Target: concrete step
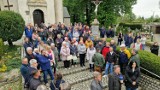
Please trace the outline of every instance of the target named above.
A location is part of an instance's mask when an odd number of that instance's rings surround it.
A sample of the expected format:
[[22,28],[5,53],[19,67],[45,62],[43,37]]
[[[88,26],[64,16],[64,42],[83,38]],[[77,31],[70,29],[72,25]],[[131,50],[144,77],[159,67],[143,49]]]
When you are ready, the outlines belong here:
[[58,69],[58,72],[61,72],[63,75],[64,76],[71,74],[78,73],[82,71],[88,70],[89,72],[88,68],[89,70],[89,66],[84,67],[80,67],[80,65],[77,65],[77,67],[70,67],[70,69],[66,69],[62,68]]
[[86,71],[82,71],[77,73],[67,75],[63,77],[64,80],[72,85],[81,83],[82,82],[92,79],[93,79],[93,72],[89,72],[87,69]]
[[[90,86],[93,79],[89,80],[76,84],[71,87],[71,90],[90,90]],[[108,82],[107,78],[102,78],[102,82],[104,89],[104,90],[108,90],[107,87],[108,87],[107,84],[107,80]]]

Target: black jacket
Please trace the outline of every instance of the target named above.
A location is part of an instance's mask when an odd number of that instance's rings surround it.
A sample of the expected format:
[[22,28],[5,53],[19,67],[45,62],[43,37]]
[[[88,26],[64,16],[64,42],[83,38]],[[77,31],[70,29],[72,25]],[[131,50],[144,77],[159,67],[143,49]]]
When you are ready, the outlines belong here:
[[121,90],[121,86],[119,78],[117,74],[115,73],[111,73],[113,74],[109,74],[109,78],[108,85],[109,89],[107,90]]
[[153,45],[153,47],[152,45],[150,49],[152,53],[158,55],[159,50],[159,46],[157,45]]
[[106,58],[106,62],[113,63],[114,62],[115,64],[117,60],[117,56],[115,52],[111,53],[113,54],[111,55],[110,51],[108,54],[107,52]]
[[[140,69],[138,68],[137,67],[133,73],[132,69],[128,66],[126,69],[125,76],[126,78],[125,83],[126,87],[135,88],[135,89],[139,87],[138,86],[140,78]],[[137,85],[132,85],[132,84],[135,80],[136,84]]]

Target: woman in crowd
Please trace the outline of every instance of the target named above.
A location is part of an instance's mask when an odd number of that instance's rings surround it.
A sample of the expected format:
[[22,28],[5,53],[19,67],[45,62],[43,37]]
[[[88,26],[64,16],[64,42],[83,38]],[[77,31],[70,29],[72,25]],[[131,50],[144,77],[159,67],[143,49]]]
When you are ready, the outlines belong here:
[[159,51],[159,47],[158,42],[154,42],[154,43],[151,47],[150,49],[153,54],[158,55]]
[[130,66],[127,66],[125,74],[126,79],[125,82],[126,90],[137,90],[139,84],[140,76],[140,69],[138,67],[136,62],[135,61],[131,61],[129,65]]
[[58,60],[59,60],[57,46],[56,48],[54,43],[51,43],[51,48],[53,52],[55,57],[54,56],[55,60],[56,67],[58,67]]
[[[64,39],[62,39],[60,34],[58,34],[56,40],[56,44],[59,54],[59,59],[60,57],[60,52],[63,40]],[[61,60],[61,59],[60,58],[60,60]]]
[[[70,55],[71,53],[72,57],[76,57],[78,52],[76,44],[75,46],[73,41],[72,43],[71,41],[70,50]],[[76,62],[72,59],[71,63],[72,61],[72,65],[74,65],[75,67]]]
[[40,52],[45,49],[45,45],[43,41],[40,41],[38,47],[39,52]]
[[80,59],[80,65],[81,67],[85,66],[85,57],[86,51],[86,47],[83,42],[84,41],[80,41],[80,43],[78,45],[78,51]]
[[60,53],[62,61],[64,62],[64,66],[65,68],[69,68],[70,65],[70,61],[68,60],[67,59],[68,56],[70,56],[70,51],[69,46],[68,48],[65,42],[63,42],[62,45]]
[[141,41],[142,45],[142,50],[145,50],[145,45],[146,47],[145,43],[146,45],[146,40],[147,40],[145,35],[142,35]]
[[133,48],[136,50],[142,50],[142,45],[139,38],[138,40],[137,38],[137,42],[134,44]]
[[87,50],[87,56],[86,54],[87,58],[87,59],[89,62],[90,72],[94,71],[94,63],[92,62],[92,58],[96,52],[96,50],[93,45],[92,43]]
[[93,42],[90,38],[90,36],[85,42],[86,47],[88,50],[89,46],[93,45]]
[[121,45],[123,40],[123,35],[121,31],[118,35],[118,45]]

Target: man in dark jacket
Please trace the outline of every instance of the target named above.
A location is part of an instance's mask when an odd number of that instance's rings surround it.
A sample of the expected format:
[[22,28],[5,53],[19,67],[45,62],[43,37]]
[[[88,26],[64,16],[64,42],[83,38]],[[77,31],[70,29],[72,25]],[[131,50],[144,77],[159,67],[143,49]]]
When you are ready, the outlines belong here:
[[29,41],[29,38],[25,37],[24,40],[25,41],[23,45],[23,46],[25,50],[26,55],[27,53],[27,48],[29,47],[33,48],[33,44]]
[[36,57],[33,53],[33,51],[31,47],[27,47],[27,51],[26,49],[27,52],[25,57],[28,59],[28,64],[31,59],[36,59]]
[[37,88],[40,84],[41,86],[40,78],[39,80],[40,75],[41,75],[39,70],[34,70],[32,74],[33,74],[33,76],[29,82],[29,90],[37,90]]
[[27,58],[23,58],[22,60],[22,64],[20,70],[21,73],[24,79],[24,88],[28,88],[28,81],[30,77],[29,67],[28,63],[28,59]]
[[[120,73],[120,67],[117,65],[115,65],[114,68],[114,72],[109,75],[109,79],[108,84],[109,90],[121,90],[121,85],[123,81],[123,79],[119,79],[121,78],[118,76],[122,75]],[[121,81],[120,82],[120,80],[121,80]]]
[[106,33],[106,30],[104,26],[98,30],[100,30],[100,38],[104,38]]
[[125,44],[129,49],[130,47],[133,42],[133,39],[130,33],[126,38],[125,40]]
[[97,45],[95,47],[96,49],[100,49],[100,52],[104,46],[100,40]]
[[44,77],[44,81],[46,85],[48,82],[47,78],[47,74],[49,74],[51,78],[52,81],[54,79],[52,69],[51,71],[51,67],[50,62],[53,62],[51,56],[49,56],[47,52],[44,50],[42,50],[42,55],[37,55],[37,60],[39,63],[42,70]]
[[117,60],[117,56],[115,52],[114,52],[112,47],[110,47],[110,51],[111,52],[107,53],[106,58],[106,63],[105,72],[105,76],[108,75],[108,71],[110,68],[110,73],[114,72],[113,71],[113,66],[116,62]]

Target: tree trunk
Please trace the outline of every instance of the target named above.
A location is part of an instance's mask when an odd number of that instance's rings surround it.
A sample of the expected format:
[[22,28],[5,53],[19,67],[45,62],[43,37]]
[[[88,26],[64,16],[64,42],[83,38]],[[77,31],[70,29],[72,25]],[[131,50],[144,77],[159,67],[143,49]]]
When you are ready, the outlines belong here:
[[13,46],[13,44],[10,38],[8,41],[9,46]]

